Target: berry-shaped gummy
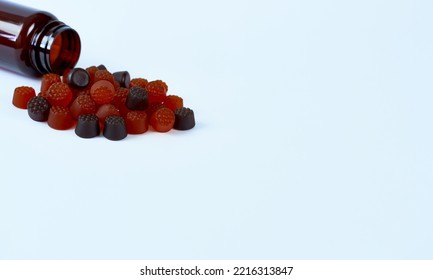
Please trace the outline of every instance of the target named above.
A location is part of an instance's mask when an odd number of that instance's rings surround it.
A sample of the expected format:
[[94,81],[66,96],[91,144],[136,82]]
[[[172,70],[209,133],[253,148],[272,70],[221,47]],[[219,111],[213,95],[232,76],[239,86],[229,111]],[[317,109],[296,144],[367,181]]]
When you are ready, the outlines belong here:
[[75,131],[76,135],[82,138],[92,138],[98,136],[100,133],[100,128],[99,121],[96,115],[92,114],[84,114],[79,116],[77,124],[75,128]]
[[173,127],[175,120],[175,116],[172,110],[171,110],[167,108],[160,108],[152,115],[151,120],[151,124],[154,129],[159,132],[166,132],[170,131]]
[[165,100],[164,103],[165,106],[173,111],[174,111],[179,108],[183,107],[183,100],[181,97],[174,95],[168,95]]
[[[112,83],[109,82],[105,80],[101,80],[96,82],[92,85],[92,86],[90,90],[90,94],[92,98],[98,105],[105,104],[112,102],[113,99],[115,95],[115,89]],[[104,70],[100,70],[98,71],[102,71]]]
[[79,116],[83,114],[94,114],[96,111],[96,102],[89,96],[91,95],[80,95],[73,101],[70,107],[71,112],[73,117],[77,120]]
[[114,85],[114,78],[112,74],[109,71],[105,70],[99,70],[95,72],[94,81],[95,83],[102,80],[108,81]]
[[149,82],[146,86],[146,89],[148,93],[149,99],[149,103],[165,102],[166,95],[168,88],[166,84],[163,81],[159,80],[155,80],[157,81],[153,81]]
[[27,109],[27,105],[30,99],[36,96],[36,92],[35,91],[32,87],[22,86],[21,87],[17,87],[14,91],[13,99],[12,101],[13,105],[19,108],[23,109]]
[[126,118],[126,122],[127,130],[129,134],[141,134],[145,133],[148,129],[148,120],[147,115],[145,112],[141,111],[132,111],[127,114]]
[[192,129],[195,125],[195,119],[193,110],[183,107],[179,108],[174,111],[175,117],[175,122],[173,128],[179,130],[187,130]]
[[47,121],[49,116],[50,108],[51,107],[49,103],[44,97],[40,96],[37,96],[32,98],[28,101],[27,108],[28,114],[30,118],[34,120],[34,121],[43,122]]
[[97,111],[96,114],[102,127],[104,123],[106,118],[109,116],[120,116],[120,112],[119,111],[114,105],[110,104],[105,104],[101,106],[100,106]]
[[126,124],[123,118],[119,116],[110,116],[106,118],[103,130],[103,136],[110,140],[115,141],[121,140],[127,137],[127,133]]
[[131,80],[129,86],[130,87],[138,86],[145,89],[148,83],[148,80],[147,80],[143,78],[135,78]]
[[148,94],[146,90],[140,87],[136,86],[135,86],[131,88],[130,87],[126,101],[126,106],[131,110],[139,110],[143,111],[147,109],[148,107]]
[[65,130],[69,129],[74,125],[74,121],[73,120],[72,115],[68,107],[57,106],[53,106],[50,110],[48,120],[48,125],[52,128],[58,130]]
[[45,74],[42,76],[41,87],[41,93],[45,94],[46,93],[47,93],[49,88],[55,83],[61,82],[61,79],[59,75],[51,73],[47,74]]
[[52,84],[48,90],[47,95],[46,97],[52,106],[61,106],[65,107],[68,106],[71,101],[73,96],[71,90],[66,83],[58,82],[53,84]]

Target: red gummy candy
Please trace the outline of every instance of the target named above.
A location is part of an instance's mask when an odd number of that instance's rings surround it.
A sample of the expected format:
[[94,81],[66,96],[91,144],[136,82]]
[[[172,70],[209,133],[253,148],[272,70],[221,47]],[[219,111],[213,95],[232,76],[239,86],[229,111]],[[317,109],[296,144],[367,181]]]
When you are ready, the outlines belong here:
[[161,80],[157,80],[155,81],[150,82],[146,85],[146,89],[148,93],[149,103],[151,103],[164,102],[165,100],[168,89],[167,85],[162,81]]
[[152,103],[150,104],[149,105],[147,111],[146,109],[147,116],[148,114],[149,120],[150,120],[153,114],[158,110],[162,108],[166,108],[166,106],[162,103]]
[[145,112],[141,111],[129,111],[126,116],[126,120],[127,132],[130,134],[141,134],[145,133],[148,129],[148,120],[147,115]]
[[175,121],[175,116],[172,110],[171,110],[167,108],[160,108],[152,115],[151,120],[151,124],[154,129],[159,132],[167,132],[172,129]]
[[66,107],[71,101],[73,96],[71,91],[67,84],[61,82],[57,82],[57,83],[52,84],[48,90],[46,97],[49,102],[52,106],[61,106]]
[[66,130],[71,128],[74,124],[74,123],[71,112],[70,112],[69,108],[60,106],[52,106],[50,110],[48,118],[48,125],[52,128],[58,130]]
[[112,74],[109,71],[105,70],[99,70],[95,72],[94,79],[94,83],[95,83],[102,80],[109,81],[114,87],[114,78]]
[[143,78],[135,78],[131,80],[130,83],[129,87],[132,88],[130,87],[138,86],[144,88],[145,90],[148,83],[148,80],[147,80]]
[[54,83],[61,82],[61,79],[59,75],[51,73],[50,73],[42,76],[41,87],[41,93],[44,94],[48,92],[48,90]]
[[181,97],[173,95],[168,95],[165,100],[164,103],[165,106],[173,111],[174,111],[179,108],[183,107],[183,100]]
[[27,109],[27,104],[30,99],[36,96],[35,90],[31,87],[23,86],[19,87],[17,87],[14,91],[13,99],[12,101],[13,105],[19,108],[23,109]]
[[101,106],[100,106],[96,113],[97,116],[102,127],[105,122],[105,119],[109,116],[120,116],[120,112],[119,111],[114,105],[110,104],[105,104]]
[[[105,104],[112,102],[113,99],[115,95],[115,89],[112,83],[109,82],[105,80],[101,80],[94,83],[90,90],[90,94],[92,98],[98,105]],[[102,71],[104,70],[100,70],[98,71]]]
[[95,75],[96,72],[100,70],[95,66],[91,66],[87,68],[86,67],[86,71],[89,73],[90,77],[90,84],[93,84],[94,83]]
[[79,116],[83,114],[94,114],[96,111],[96,102],[89,96],[91,95],[80,95],[73,101],[70,107],[70,112],[71,110],[72,116],[77,120]]
[[116,90],[112,103],[115,105],[119,102],[120,102],[125,98],[128,96],[128,89],[126,88],[121,87]]

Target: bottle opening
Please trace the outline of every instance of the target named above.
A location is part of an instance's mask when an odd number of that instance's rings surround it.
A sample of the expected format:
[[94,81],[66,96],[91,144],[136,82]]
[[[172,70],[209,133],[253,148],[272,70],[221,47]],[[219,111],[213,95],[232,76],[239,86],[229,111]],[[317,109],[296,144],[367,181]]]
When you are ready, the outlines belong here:
[[79,36],[74,30],[69,28],[70,29],[59,30],[59,32],[53,36],[53,40],[50,47],[49,54],[49,67],[51,73],[63,74],[64,69],[73,68],[78,61],[80,54],[80,50],[81,46]]
[[60,21],[54,20],[45,25],[40,31],[36,32],[32,39],[30,50],[30,54],[31,64],[34,69],[41,74],[50,73],[63,74],[64,70],[74,67],[78,61],[81,50],[81,44],[79,35],[76,31]]

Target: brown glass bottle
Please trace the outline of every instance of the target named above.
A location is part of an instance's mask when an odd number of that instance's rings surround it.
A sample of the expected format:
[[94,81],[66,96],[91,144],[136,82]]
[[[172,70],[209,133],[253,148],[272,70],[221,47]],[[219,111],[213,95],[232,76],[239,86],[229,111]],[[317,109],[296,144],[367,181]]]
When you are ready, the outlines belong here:
[[38,75],[46,73],[53,73],[62,74],[65,69],[74,67],[79,58],[81,47],[81,43],[78,33],[73,29],[57,19],[55,16],[50,13],[27,7],[14,3],[0,0],[0,68],[29,75]]

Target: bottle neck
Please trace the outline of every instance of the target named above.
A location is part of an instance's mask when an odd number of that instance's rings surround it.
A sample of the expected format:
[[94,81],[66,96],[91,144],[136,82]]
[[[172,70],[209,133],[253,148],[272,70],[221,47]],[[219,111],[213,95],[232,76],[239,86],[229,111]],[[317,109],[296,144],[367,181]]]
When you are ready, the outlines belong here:
[[50,73],[54,73],[62,75],[65,69],[72,68],[77,64],[80,55],[81,45],[78,33],[72,28],[57,20],[52,20],[34,34],[31,42],[30,51],[30,58],[32,66],[41,74]]

